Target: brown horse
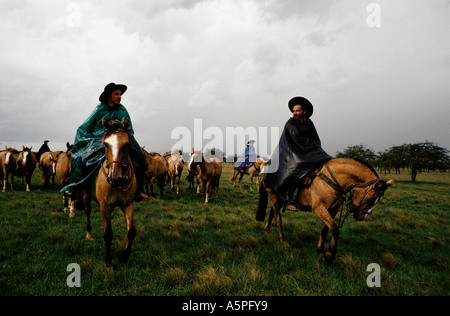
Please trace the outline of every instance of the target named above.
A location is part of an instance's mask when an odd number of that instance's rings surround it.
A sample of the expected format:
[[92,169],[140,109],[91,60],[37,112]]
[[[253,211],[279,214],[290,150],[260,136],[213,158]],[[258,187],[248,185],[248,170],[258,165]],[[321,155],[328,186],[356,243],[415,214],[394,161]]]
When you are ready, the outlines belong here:
[[197,194],[200,194],[199,182],[200,183],[198,178],[201,171],[199,166],[197,165],[195,168],[195,170],[188,170],[188,175],[186,179],[188,181],[189,185],[189,190],[193,190],[196,191]]
[[11,189],[15,188],[14,187],[14,174],[16,167],[16,160],[14,154],[14,148],[9,148],[5,145],[5,151],[1,152],[0,153],[0,176],[2,179],[3,184],[2,189],[3,192],[7,191],[6,190],[7,185],[9,176],[11,176]]
[[257,158],[255,163],[250,167],[248,167],[244,169],[234,169],[233,174],[233,175],[230,181],[234,182],[233,186],[235,189],[236,185],[236,179],[239,173],[240,177],[239,178],[239,188],[242,189],[241,186],[241,181],[245,174],[251,175],[250,176],[250,191],[254,192],[253,191],[252,187],[253,183],[253,177],[256,177],[256,184],[258,189],[259,187],[259,177],[261,170],[268,162],[261,158]]
[[[60,180],[60,189],[68,184],[70,180],[71,155],[73,146],[68,142],[66,143],[67,151],[60,154],[56,164],[56,174]],[[74,202],[66,192],[63,196],[64,212],[69,211],[69,216],[74,218],[75,214],[74,210],[75,212]]]
[[195,151],[193,148],[193,152],[191,155],[188,166],[188,170],[192,171],[196,170],[197,166],[201,167],[200,168],[200,173],[198,177],[202,180],[202,184],[204,193],[206,197],[204,205],[207,205],[209,200],[209,194],[211,194],[213,189],[216,188],[216,199],[218,196],[218,192],[220,179],[222,171],[222,165],[219,159],[215,158],[207,159],[204,155],[202,151]]
[[87,232],[86,239],[92,240],[92,229],[90,221],[91,205],[91,198],[99,204],[104,226],[104,239],[106,247],[106,253],[105,260],[107,266],[111,266],[112,261],[111,250],[111,245],[113,234],[111,223],[111,214],[115,207],[120,207],[126,217],[127,225],[127,235],[128,241],[125,249],[119,257],[119,262],[125,262],[130,258],[132,244],[136,234],[134,219],[134,201],[137,190],[137,185],[133,165],[128,150],[130,143],[129,132],[130,122],[127,118],[123,123],[118,120],[108,121],[103,118],[102,123],[105,128],[103,139],[105,146],[105,161],[101,164],[101,168],[95,176],[91,178],[83,189],[83,193],[87,225],[86,230]]
[[183,169],[184,165],[184,161],[182,156],[178,153],[173,153],[167,158],[168,166],[168,173],[171,184],[171,187],[172,191],[175,191],[175,181],[177,182],[176,185],[176,193],[179,194],[181,176]]
[[[313,212],[323,223],[318,246],[318,252],[324,254],[325,261],[329,263],[334,261],[337,250],[337,245],[339,233],[339,228],[334,219],[341,206],[348,205],[347,215],[352,214],[355,221],[362,221],[371,213],[373,208],[380,202],[386,189],[395,183],[394,178],[386,182],[379,178],[376,172],[370,165],[351,159],[331,159],[313,176],[311,183],[299,192],[297,200],[301,210]],[[269,196],[272,203],[272,207],[265,228],[266,233],[270,230],[271,221],[275,217],[281,242],[286,242],[282,227],[280,208],[285,202],[285,193],[266,188],[263,182],[260,188],[260,195],[256,217],[257,221],[264,221]],[[324,242],[329,230],[331,230],[332,236],[329,252],[324,252]]]
[[55,184],[56,167],[58,159],[61,153],[62,152],[45,152],[40,156],[39,167],[42,171],[44,179],[44,184],[45,186],[49,186],[50,182],[50,176],[52,180],[52,184]]
[[145,187],[148,194],[150,189],[148,187],[150,183],[151,196],[155,197],[154,193],[153,188],[155,181],[157,181],[160,192],[160,196],[162,196],[164,191],[165,183],[166,176],[168,172],[168,164],[165,158],[162,157],[158,154],[151,156],[147,151],[142,148],[144,153],[146,164],[146,168],[144,174],[144,179]]
[[26,183],[26,191],[30,191],[31,181],[32,175],[35,169],[37,162],[36,158],[33,152],[31,151],[32,147],[28,148],[23,146],[23,151],[19,153],[18,160],[17,174],[22,177],[22,181],[24,176],[25,177]]

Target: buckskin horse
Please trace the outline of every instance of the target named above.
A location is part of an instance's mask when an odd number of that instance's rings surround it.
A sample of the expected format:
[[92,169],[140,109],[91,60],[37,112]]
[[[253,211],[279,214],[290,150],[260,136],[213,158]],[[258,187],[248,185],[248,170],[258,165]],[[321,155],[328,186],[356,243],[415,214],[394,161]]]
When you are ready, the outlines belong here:
[[200,173],[198,176],[202,181],[203,190],[206,197],[204,205],[207,205],[209,200],[209,196],[213,189],[216,188],[216,199],[218,196],[218,192],[220,179],[222,171],[222,165],[219,159],[215,158],[207,159],[204,155],[202,151],[195,151],[193,148],[193,152],[191,155],[188,166],[188,170],[195,171],[197,167],[195,166],[200,166]]
[[175,191],[175,181],[176,183],[176,193],[179,194],[180,184],[181,177],[184,165],[184,161],[182,156],[178,153],[173,153],[167,158],[168,166],[168,174],[170,179],[172,192],[173,191]]
[[5,145],[5,151],[1,152],[0,153],[0,175],[2,178],[3,185],[1,190],[5,193],[7,185],[9,176],[11,176],[11,189],[15,188],[14,187],[14,174],[16,167],[16,160],[14,154],[14,148],[9,148]]
[[44,179],[44,184],[45,186],[49,186],[50,182],[50,176],[52,180],[52,184],[55,184],[56,167],[59,156],[62,152],[45,152],[41,154],[39,163],[39,167],[42,171]]
[[91,205],[92,199],[99,204],[104,226],[104,239],[106,247],[105,263],[109,268],[112,262],[111,249],[111,244],[113,237],[113,233],[111,223],[111,214],[115,207],[120,207],[125,215],[127,223],[127,244],[124,251],[119,256],[119,262],[125,262],[130,258],[132,244],[136,234],[134,219],[134,201],[137,190],[137,185],[133,165],[128,150],[130,142],[129,133],[130,122],[127,118],[123,123],[118,120],[108,121],[103,118],[102,123],[105,129],[103,140],[105,147],[105,159],[102,163],[99,172],[88,181],[89,183],[83,188],[83,199],[87,222],[86,230],[87,232],[86,239],[92,240],[92,229],[90,221]]
[[[68,184],[70,180],[71,156],[73,146],[68,141],[66,144],[67,151],[60,154],[56,164],[56,174],[60,180],[60,189]],[[64,211],[65,212],[69,211],[69,217],[75,217],[75,211],[74,202],[69,195],[65,192],[63,195],[63,199]]]
[[[395,178],[388,181],[380,180],[374,168],[363,162],[351,159],[331,159],[320,168],[312,177],[310,184],[302,188],[298,195],[297,202],[301,210],[313,212],[323,222],[318,245],[318,253],[323,254],[327,263],[332,263],[336,256],[339,233],[339,226],[334,219],[341,207],[340,226],[347,215],[352,214],[355,221],[364,221],[373,209],[382,199],[386,189],[395,183]],[[272,203],[272,207],[265,228],[266,234],[270,229],[272,219],[275,218],[278,227],[280,240],[287,244],[282,227],[280,208],[285,202],[285,193],[266,188],[263,180],[259,190],[260,194],[255,220],[264,221],[269,197]],[[332,236],[329,251],[324,252],[324,241],[330,229]],[[347,209],[347,213],[343,215],[345,205]]]
[[32,147],[28,148],[28,147],[23,146],[23,150],[19,153],[18,160],[17,175],[23,178],[24,177],[25,177],[26,185],[26,191],[30,191],[31,181],[32,176],[36,166],[37,162],[36,158],[33,152],[31,151]]
[[242,189],[241,186],[241,181],[245,174],[251,175],[250,176],[250,191],[254,192],[253,191],[252,187],[253,183],[253,177],[256,177],[256,184],[258,189],[259,187],[259,178],[260,172],[262,167],[268,163],[261,158],[257,158],[255,163],[250,167],[248,167],[244,169],[234,169],[232,178],[230,180],[234,182],[233,186],[235,189],[236,185],[236,179],[239,173],[240,176],[238,181],[239,185],[239,188]]
[[154,198],[155,196],[153,188],[155,181],[157,181],[160,191],[160,195],[162,197],[165,185],[165,181],[168,170],[168,164],[165,158],[161,157],[159,154],[151,155],[142,147],[144,153],[146,164],[146,168],[144,174],[144,179],[145,187],[148,194],[149,192],[149,183],[150,187],[151,194]]

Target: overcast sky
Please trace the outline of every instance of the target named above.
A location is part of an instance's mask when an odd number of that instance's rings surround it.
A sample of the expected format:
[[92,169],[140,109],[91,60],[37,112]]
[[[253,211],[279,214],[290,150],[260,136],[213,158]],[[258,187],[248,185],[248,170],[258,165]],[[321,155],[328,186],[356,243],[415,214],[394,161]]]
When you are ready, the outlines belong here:
[[[331,156],[349,146],[362,144],[378,152],[396,145],[429,141],[450,150],[450,40],[450,0],[395,0],[375,1],[353,0],[198,0],[127,0],[64,1],[60,0],[0,0],[0,37],[2,41],[0,52],[0,146],[38,146],[48,138],[51,150],[59,150],[62,143],[73,142],[76,130],[99,103],[98,98],[105,85],[111,82],[127,84],[128,88],[121,101],[131,115],[137,141],[149,151],[167,152],[179,140],[170,138],[175,127],[187,127],[194,143],[194,119],[201,119],[203,131],[211,126],[223,131],[224,142],[227,127],[253,127],[259,131],[277,126],[280,131],[291,114],[286,104],[293,96],[304,96],[314,104],[313,121],[321,138],[323,147]],[[204,145],[211,141],[198,134]]]

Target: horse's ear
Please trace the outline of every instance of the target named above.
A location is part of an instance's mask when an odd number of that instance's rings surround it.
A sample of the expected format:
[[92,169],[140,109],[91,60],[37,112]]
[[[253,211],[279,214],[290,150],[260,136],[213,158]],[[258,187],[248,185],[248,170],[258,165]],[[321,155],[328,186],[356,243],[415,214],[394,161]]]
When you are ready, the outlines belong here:
[[25,146],[23,146],[23,150],[25,150]]
[[68,142],[67,141],[66,146],[69,150],[70,146],[70,143]]
[[394,184],[396,181],[395,179],[392,179],[386,182],[386,186],[388,186],[388,187]]
[[128,131],[128,130],[130,126],[130,121],[128,117],[124,120],[124,126],[127,131]]
[[107,120],[104,118],[102,120],[102,124],[105,129],[108,129],[109,124]]

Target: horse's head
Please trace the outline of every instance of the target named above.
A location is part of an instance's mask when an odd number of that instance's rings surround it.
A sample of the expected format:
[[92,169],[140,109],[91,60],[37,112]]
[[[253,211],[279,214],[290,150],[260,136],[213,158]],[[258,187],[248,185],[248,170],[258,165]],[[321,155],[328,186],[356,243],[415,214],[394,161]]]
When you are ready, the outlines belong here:
[[5,145],[5,150],[6,154],[5,161],[6,165],[11,168],[15,168],[16,164],[16,161],[14,155],[15,148],[9,148],[6,146]]
[[196,166],[201,162],[203,158],[203,154],[201,150],[199,151],[197,151],[193,149],[192,151],[193,151],[190,157],[188,165],[188,170],[191,171],[195,171]]
[[[28,147],[23,146],[23,150],[22,151],[19,155],[19,158],[21,155],[22,159],[22,166],[25,167],[28,165],[26,164],[30,164],[32,163],[31,152],[32,147],[28,148]],[[19,162],[20,164],[20,161]]]
[[131,163],[128,152],[130,144],[130,139],[128,131],[130,126],[130,122],[128,118],[123,123],[118,120],[108,121],[105,119],[101,120],[105,130],[103,141],[105,145],[106,171],[105,173],[109,184],[113,187],[119,187],[128,182],[131,181],[130,172]]
[[174,167],[175,175],[177,175],[178,176],[181,172],[183,168],[184,161],[182,156],[179,154],[172,154],[170,159],[172,160]]
[[394,178],[386,182],[378,178],[367,183],[355,186],[353,190],[353,194],[350,211],[353,215],[354,221],[361,221],[365,220],[367,216],[371,213],[373,209],[382,199],[387,188],[395,183],[396,181]]

